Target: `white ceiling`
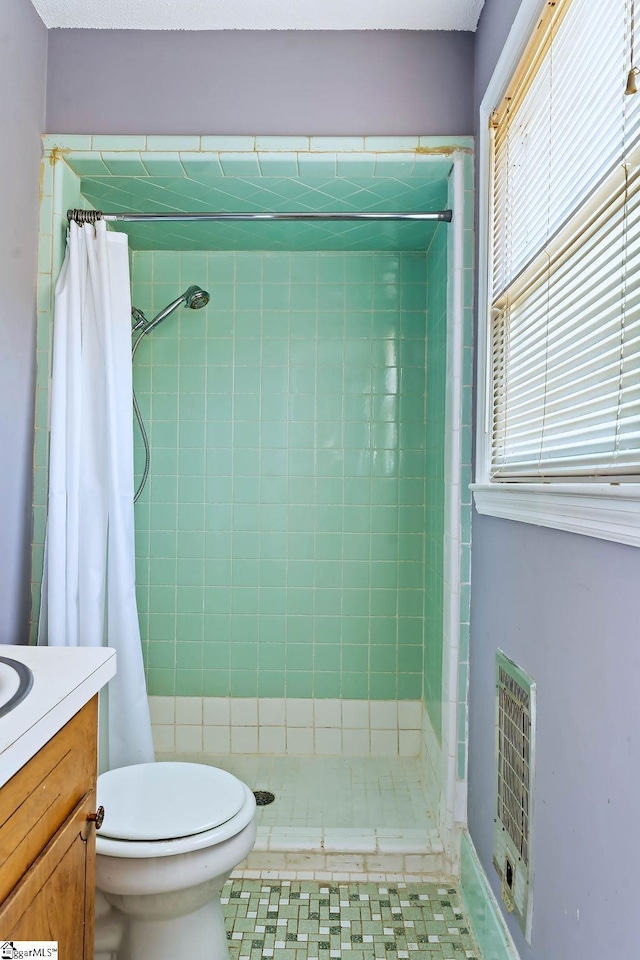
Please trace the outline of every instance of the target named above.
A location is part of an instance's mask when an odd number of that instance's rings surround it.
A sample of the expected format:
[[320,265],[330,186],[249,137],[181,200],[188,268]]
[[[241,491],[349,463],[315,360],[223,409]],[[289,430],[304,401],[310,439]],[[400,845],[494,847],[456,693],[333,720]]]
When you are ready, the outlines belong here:
[[374,29],[397,30],[475,30],[484,0],[31,0],[47,27],[73,28],[173,30],[271,29],[278,30],[359,30]]

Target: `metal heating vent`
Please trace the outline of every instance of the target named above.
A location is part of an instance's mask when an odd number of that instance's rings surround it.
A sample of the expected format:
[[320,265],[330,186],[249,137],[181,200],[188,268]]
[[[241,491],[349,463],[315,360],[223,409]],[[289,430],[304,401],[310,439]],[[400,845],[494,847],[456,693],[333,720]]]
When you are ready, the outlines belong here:
[[531,831],[534,764],[535,703],[535,684],[527,674],[499,650],[496,662],[497,742],[497,795],[493,861],[502,881],[502,896],[508,910],[516,914],[526,939],[530,943],[532,906],[531,888],[532,870]]

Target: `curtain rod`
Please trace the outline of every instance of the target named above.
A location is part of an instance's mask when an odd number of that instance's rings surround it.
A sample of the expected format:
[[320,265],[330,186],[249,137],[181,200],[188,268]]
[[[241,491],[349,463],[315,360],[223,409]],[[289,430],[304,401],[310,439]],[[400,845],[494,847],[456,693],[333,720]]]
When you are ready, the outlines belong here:
[[92,224],[99,220],[109,221],[136,222],[164,221],[169,222],[228,221],[440,221],[451,222],[452,210],[445,210],[434,212],[296,212],[185,212],[157,213],[153,212],[125,213],[106,213],[96,210],[69,209],[66,218],[79,224],[88,223]]

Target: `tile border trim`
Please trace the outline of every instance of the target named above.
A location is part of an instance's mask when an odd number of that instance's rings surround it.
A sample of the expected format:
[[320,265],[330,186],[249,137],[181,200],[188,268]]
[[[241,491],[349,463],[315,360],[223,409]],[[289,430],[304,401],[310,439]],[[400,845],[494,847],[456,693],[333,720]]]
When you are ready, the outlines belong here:
[[77,135],[48,133],[42,136],[43,151],[80,152],[92,151],[155,152],[199,152],[208,153],[225,152],[242,153],[273,152],[318,153],[415,153],[423,158],[430,157],[437,159],[450,155],[453,150],[473,152],[474,138],[466,136],[436,137],[430,135],[401,137],[389,136],[352,137],[348,136],[325,137],[307,136],[225,136]]
[[280,698],[182,697],[149,696],[155,750],[162,754],[172,754],[254,755],[416,757],[420,754],[423,711],[423,701],[340,700]]
[[461,843],[459,893],[463,907],[471,925],[473,935],[479,947],[484,960],[520,960],[518,952],[512,939],[470,836],[466,830],[462,834]]

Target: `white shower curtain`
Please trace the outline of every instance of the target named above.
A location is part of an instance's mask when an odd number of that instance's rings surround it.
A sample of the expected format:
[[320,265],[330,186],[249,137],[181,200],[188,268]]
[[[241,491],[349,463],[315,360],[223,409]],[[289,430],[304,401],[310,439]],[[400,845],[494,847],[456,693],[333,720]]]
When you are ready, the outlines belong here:
[[51,426],[47,530],[38,643],[53,646],[111,646],[117,650],[117,673],[108,686],[108,766],[112,768],[154,759],[135,593],[131,331],[131,308],[127,236],[107,231],[105,222],[81,226],[70,223],[66,257],[56,286],[51,397]]

